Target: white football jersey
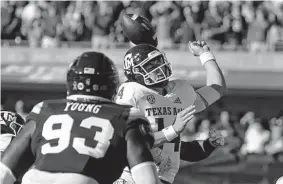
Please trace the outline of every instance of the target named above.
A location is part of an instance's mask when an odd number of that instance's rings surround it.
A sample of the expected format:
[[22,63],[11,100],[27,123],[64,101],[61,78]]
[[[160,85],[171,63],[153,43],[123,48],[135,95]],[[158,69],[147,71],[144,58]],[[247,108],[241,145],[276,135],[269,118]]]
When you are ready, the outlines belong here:
[[[131,105],[139,109],[144,116],[148,119],[154,132],[160,131],[164,128],[172,125],[176,117],[177,113],[188,107],[188,106],[193,105],[196,99],[197,95],[193,87],[184,80],[173,80],[168,83],[166,89],[168,94],[164,96],[160,95],[155,91],[137,83],[133,82],[128,82],[124,83],[119,87],[119,91],[117,97],[116,102],[120,104]],[[156,163],[158,172],[160,179],[164,180],[168,182],[173,183],[175,176],[179,169],[180,157],[180,141],[176,141],[175,143],[166,143],[159,148],[152,149],[152,154]]]

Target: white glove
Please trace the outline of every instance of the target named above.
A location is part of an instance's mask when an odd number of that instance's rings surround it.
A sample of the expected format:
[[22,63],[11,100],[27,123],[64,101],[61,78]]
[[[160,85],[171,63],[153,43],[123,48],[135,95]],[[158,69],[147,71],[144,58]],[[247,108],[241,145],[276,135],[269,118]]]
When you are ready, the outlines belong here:
[[212,146],[216,147],[220,147],[224,145],[225,144],[225,140],[223,135],[222,135],[220,131],[213,129],[212,128],[209,132],[209,141]]
[[206,41],[196,41],[192,42],[189,42],[189,49],[194,56],[198,56],[203,66],[207,61],[211,60],[215,60],[215,59],[214,55],[210,52],[210,50],[208,46],[205,42]]

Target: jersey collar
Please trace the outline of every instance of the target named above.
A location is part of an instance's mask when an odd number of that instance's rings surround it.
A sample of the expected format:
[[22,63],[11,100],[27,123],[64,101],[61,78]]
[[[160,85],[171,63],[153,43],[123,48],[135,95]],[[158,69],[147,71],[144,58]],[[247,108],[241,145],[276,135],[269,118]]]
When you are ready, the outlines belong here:
[[84,95],[69,95],[71,96],[67,96],[68,101],[69,100],[72,100],[77,101],[81,99],[86,100],[84,101],[95,100],[105,102],[111,102],[111,100],[101,97],[96,96]]

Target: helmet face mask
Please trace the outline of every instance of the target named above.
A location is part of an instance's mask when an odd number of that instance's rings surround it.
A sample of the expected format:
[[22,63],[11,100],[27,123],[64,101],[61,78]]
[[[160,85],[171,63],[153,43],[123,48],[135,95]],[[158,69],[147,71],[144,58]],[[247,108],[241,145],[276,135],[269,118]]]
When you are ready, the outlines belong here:
[[171,67],[170,63],[167,60],[164,54],[160,53],[159,54],[153,57],[150,57],[139,64],[134,66],[133,67],[133,73],[137,75],[138,74],[142,76],[144,80],[144,84],[148,86],[154,85],[165,81],[169,79],[172,76]]
[[[172,71],[171,66],[166,57],[164,53],[160,52],[159,50],[152,46],[145,44],[141,44],[133,48],[134,51],[131,52],[131,49],[128,51],[124,59],[124,72],[127,77],[129,81],[133,81],[139,83],[148,87],[152,87],[165,82],[169,80],[172,76]],[[146,49],[139,52],[138,48],[136,52],[135,49],[140,47],[146,47]]]

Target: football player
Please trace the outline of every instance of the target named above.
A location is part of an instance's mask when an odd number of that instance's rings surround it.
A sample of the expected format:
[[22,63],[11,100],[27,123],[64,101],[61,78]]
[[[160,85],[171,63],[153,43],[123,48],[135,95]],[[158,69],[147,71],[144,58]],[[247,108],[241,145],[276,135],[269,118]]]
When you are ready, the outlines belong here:
[[0,142],[0,151],[3,152],[7,147],[13,139],[13,138],[17,136],[17,135],[21,129],[25,122],[23,118],[18,114],[10,111],[1,111],[0,122],[1,127]]
[[[122,172],[124,167],[128,165],[131,169],[132,174],[135,182],[140,184],[149,183],[155,184],[160,183],[149,147],[153,144],[153,139],[148,122],[136,116],[135,111],[128,106],[124,106],[113,103],[112,100],[116,94],[116,90],[118,86],[118,74],[115,66],[109,58],[103,54],[98,52],[85,52],[76,59],[71,65],[67,73],[67,98],[65,99],[43,101],[35,106],[32,111],[27,117],[27,122],[20,133],[8,147],[4,152],[2,160],[0,164],[0,179],[1,183],[10,184],[14,182],[21,173],[26,171],[34,163],[33,168],[26,172],[22,179],[22,184],[68,184],[72,183],[81,184],[110,184],[118,178]],[[22,160],[26,161],[24,166]]]
[[[216,62],[214,55],[210,51],[206,43],[198,41],[196,42],[190,42],[190,49],[193,54],[198,57],[205,69],[207,74],[206,79],[206,86],[195,91],[193,87],[186,81],[181,79],[169,80],[172,76],[172,72],[170,64],[165,55],[156,48],[148,44],[138,44],[127,51],[124,58],[124,72],[128,81],[120,86],[116,101],[117,103],[130,105],[139,109],[149,121],[154,132],[155,143],[152,152],[158,171],[159,176],[163,183],[173,183],[175,176],[179,169],[180,158],[187,161],[199,161],[208,157],[216,147],[224,145],[224,138],[220,133],[214,130],[210,131],[208,140],[200,141],[184,142],[180,141],[180,136],[186,125],[192,118],[194,113],[202,111],[222,97],[225,91],[225,81],[222,73]],[[120,178],[125,180],[129,183],[133,183],[129,171],[125,170]]]

